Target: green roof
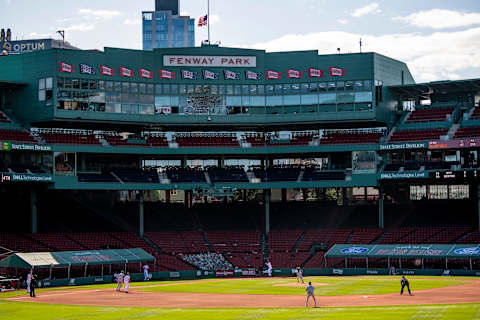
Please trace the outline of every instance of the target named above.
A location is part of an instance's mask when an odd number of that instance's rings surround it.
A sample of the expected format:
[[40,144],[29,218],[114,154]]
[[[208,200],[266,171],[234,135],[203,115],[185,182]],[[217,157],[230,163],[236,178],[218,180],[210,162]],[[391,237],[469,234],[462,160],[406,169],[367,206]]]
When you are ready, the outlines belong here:
[[21,253],[15,253],[0,261],[0,267],[12,267],[28,269],[34,268],[57,267],[77,266],[81,265],[118,264],[129,263],[150,262],[156,259],[141,248],[134,248],[132,249],[121,249],[99,250],[77,251],[43,252]]

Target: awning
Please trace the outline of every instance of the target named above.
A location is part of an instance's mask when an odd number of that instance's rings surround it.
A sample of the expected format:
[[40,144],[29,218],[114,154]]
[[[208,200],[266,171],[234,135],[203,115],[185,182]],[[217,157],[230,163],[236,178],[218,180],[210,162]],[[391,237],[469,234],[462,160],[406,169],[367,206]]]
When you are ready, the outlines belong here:
[[340,244],[335,244],[325,255],[326,258],[414,258],[437,259],[480,259],[480,245],[476,244],[449,245],[441,244],[425,244],[411,245],[407,244],[391,245],[362,245]]
[[33,268],[57,267],[78,266],[88,264],[88,265],[111,264],[136,263],[141,262],[151,262],[156,259],[141,248],[134,248],[132,249],[91,250],[87,251],[72,251],[50,252],[15,253],[0,261],[0,267],[12,267],[28,269]]

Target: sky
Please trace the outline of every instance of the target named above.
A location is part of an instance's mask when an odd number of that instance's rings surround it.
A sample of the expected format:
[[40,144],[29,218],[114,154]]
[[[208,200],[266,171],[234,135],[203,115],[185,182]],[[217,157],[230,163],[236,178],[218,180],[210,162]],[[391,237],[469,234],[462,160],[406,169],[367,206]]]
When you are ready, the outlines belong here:
[[[406,62],[416,82],[480,78],[480,0],[398,0],[371,1],[357,0],[210,0],[211,43],[220,42],[222,46],[261,49],[268,51],[318,50],[320,54],[336,53],[339,47],[341,53],[359,52],[359,39],[363,42],[362,52],[373,51]],[[102,49],[106,47],[141,49],[141,12],[154,10],[154,0],[84,0],[80,1],[66,0],[0,0],[0,27],[12,29],[13,39],[58,38],[55,30],[65,30],[67,42],[82,49]],[[180,13],[196,19],[207,13],[207,0],[180,0]],[[196,27],[196,46],[207,38],[207,27]]]

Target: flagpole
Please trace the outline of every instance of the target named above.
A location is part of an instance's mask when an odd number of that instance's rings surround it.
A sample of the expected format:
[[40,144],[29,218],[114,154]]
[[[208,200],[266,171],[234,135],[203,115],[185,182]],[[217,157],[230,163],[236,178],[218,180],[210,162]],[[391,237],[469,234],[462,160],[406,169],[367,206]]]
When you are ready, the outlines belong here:
[[207,19],[208,35],[208,42],[210,45],[210,19],[209,4],[209,0],[207,0]]

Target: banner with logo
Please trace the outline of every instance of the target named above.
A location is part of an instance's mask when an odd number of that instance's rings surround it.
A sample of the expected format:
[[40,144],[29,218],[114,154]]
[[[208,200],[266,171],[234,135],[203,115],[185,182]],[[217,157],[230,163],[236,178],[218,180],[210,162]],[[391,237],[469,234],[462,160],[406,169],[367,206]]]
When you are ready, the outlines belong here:
[[159,71],[159,75],[160,79],[175,79],[175,72],[167,71],[169,70],[160,69]]
[[331,67],[329,68],[330,76],[345,76],[345,69],[335,67]]
[[216,72],[211,71],[207,70],[204,70],[202,71],[203,75],[203,79],[208,80],[214,80],[218,78],[218,76]]
[[59,62],[60,72],[73,73],[74,73],[74,66],[64,62]]
[[217,277],[222,276],[232,276],[234,275],[234,271],[232,270],[217,270],[215,274],[216,274]]
[[115,72],[114,74],[114,69],[104,65],[101,65],[100,68],[100,74],[108,76],[114,76]]
[[292,79],[298,79],[302,78],[302,75],[303,71],[296,70],[292,69],[287,69],[287,78]]
[[260,80],[262,75],[263,74],[251,71],[246,70],[245,73],[245,78],[248,80]]
[[121,67],[119,68],[120,72],[120,76],[125,77],[134,77],[134,70],[124,67]]
[[266,79],[269,80],[277,80],[281,79],[281,72],[279,72],[271,70],[266,70]]
[[140,68],[137,70],[139,71],[139,75],[141,78],[152,79],[153,77],[153,72],[146,69]]
[[80,66],[80,73],[83,74],[95,75],[96,74],[95,69],[94,67],[86,64],[81,63],[79,66]]
[[224,79],[227,80],[238,80],[239,78],[239,73],[232,71],[228,70],[224,70]]
[[310,78],[324,77],[324,73],[323,70],[318,69],[314,68],[308,68],[308,74]]
[[182,79],[195,80],[197,78],[198,74],[199,73],[187,70],[183,70],[181,71]]
[[406,179],[425,179],[429,178],[428,172],[422,171],[423,172],[417,171],[405,171],[401,172],[385,172],[380,174],[380,180],[387,180]]

